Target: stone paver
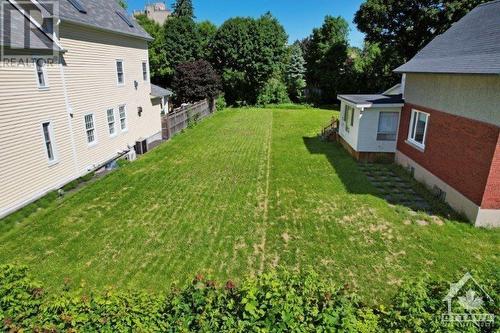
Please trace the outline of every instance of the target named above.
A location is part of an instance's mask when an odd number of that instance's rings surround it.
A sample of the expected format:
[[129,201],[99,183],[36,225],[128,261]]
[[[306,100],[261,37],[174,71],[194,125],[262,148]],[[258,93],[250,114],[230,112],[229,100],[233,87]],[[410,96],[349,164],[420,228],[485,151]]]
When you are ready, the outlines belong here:
[[[385,166],[365,163],[359,165],[360,168],[365,174],[372,184],[380,193],[383,198],[391,204],[405,206],[411,209],[413,213],[420,211],[432,216],[432,207],[427,201],[414,191],[411,184],[397,175]],[[443,221],[436,220],[436,224],[441,224]],[[422,221],[416,224],[425,225]]]

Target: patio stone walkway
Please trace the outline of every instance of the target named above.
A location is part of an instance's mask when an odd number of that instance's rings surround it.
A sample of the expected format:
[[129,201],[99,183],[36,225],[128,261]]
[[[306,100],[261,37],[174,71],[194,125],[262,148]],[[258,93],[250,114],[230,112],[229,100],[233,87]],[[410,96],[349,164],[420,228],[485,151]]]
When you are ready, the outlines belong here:
[[396,205],[401,205],[409,208],[414,211],[424,212],[432,216],[432,207],[424,198],[414,191],[410,183],[397,175],[387,166],[381,164],[361,163],[358,165],[376,189],[380,192],[381,196],[391,204]]

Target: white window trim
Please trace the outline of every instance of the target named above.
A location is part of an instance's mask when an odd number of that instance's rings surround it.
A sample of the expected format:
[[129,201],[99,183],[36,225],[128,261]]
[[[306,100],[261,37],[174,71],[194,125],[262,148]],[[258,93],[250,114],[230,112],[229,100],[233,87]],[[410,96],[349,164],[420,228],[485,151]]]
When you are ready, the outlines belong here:
[[[49,166],[56,165],[59,161],[59,159],[56,147],[55,140],[55,134],[52,120],[45,120],[47,121],[42,121],[40,124],[41,134],[42,136],[43,150],[45,153],[48,163]],[[49,158],[46,146],[45,135],[44,131],[43,130],[43,126],[45,123],[49,123],[49,135],[51,143],[52,151],[54,157],[51,161]]]
[[[107,108],[105,112],[106,120],[108,134],[110,138],[113,138],[117,136],[118,134],[117,126],[116,122],[117,116],[116,118],[116,113],[114,109],[115,108],[110,107],[108,108]],[[113,120],[114,133],[112,135],[109,131],[109,125],[110,125],[108,117],[108,111],[111,110],[112,110],[113,118],[114,122]]]
[[[123,59],[116,59],[115,62],[115,66],[116,78],[117,86],[124,86],[126,81],[125,78],[125,64]],[[120,62],[122,63],[122,68],[123,82],[121,83],[119,82],[118,69],[117,63]]]
[[[421,150],[425,150],[427,132],[430,118],[430,114],[419,110],[413,109],[412,108],[410,119],[410,123],[408,132],[408,136],[406,142],[412,145]],[[420,143],[413,139],[412,136],[413,128],[414,130],[417,124],[415,120],[417,116],[418,113],[426,114],[427,118],[424,130],[422,143]]]
[[[118,111],[119,127],[122,133],[123,132],[128,132],[128,116],[126,104],[120,104],[118,107]],[[121,119],[120,108],[123,107],[125,112],[125,118],[124,116],[125,122],[125,128],[122,128],[121,122],[122,118]]]
[[[83,116],[84,123],[85,137],[88,147],[92,147],[96,145],[97,145],[98,141],[96,119],[94,113],[88,113]],[[85,117],[91,115],[92,115],[93,123],[94,137],[94,141],[90,142],[88,141],[88,137],[86,125]]]
[[[141,63],[141,72],[143,76],[143,81],[145,82],[149,82],[149,69],[148,62],[147,60],[143,60]],[[144,80],[144,71],[143,64],[147,65],[146,66],[146,77]]]
[[[356,113],[356,107],[350,104],[346,103],[344,107],[343,125],[345,132],[349,133],[352,127],[353,128],[355,124],[354,122],[354,118]],[[352,120],[351,118],[352,115]]]
[[39,78],[38,80],[37,61],[40,59],[44,59],[42,58],[35,58],[37,57],[33,58],[34,64],[33,62],[34,68],[35,76],[38,89],[41,90],[47,90],[50,88],[48,79],[47,70],[47,64],[44,60],[44,65],[42,66],[41,67],[44,81],[45,85],[40,85]]

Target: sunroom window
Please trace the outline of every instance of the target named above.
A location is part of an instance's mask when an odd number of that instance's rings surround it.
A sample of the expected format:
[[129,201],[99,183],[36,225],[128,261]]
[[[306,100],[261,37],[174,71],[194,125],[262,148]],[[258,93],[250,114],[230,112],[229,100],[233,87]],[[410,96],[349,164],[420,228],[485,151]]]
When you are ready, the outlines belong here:
[[379,117],[378,129],[377,134],[377,141],[395,141],[397,136],[399,113],[397,112],[380,112]]

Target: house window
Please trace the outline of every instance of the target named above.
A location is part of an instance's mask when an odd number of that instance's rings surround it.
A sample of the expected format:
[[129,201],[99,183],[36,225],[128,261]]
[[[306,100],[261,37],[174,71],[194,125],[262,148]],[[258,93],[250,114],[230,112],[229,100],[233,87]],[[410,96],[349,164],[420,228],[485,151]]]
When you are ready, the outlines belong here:
[[52,126],[50,122],[47,122],[42,124],[42,128],[45,146],[46,151],[48,160],[50,162],[55,162],[56,158],[55,159],[54,142],[54,136]]
[[430,115],[426,113],[412,109],[408,140],[410,142],[421,148],[425,148],[426,134]]
[[115,135],[116,132],[115,127],[115,119],[114,110],[112,109],[108,109],[107,112],[107,117],[109,134],[112,136]]
[[143,79],[144,81],[148,81],[148,73],[147,62],[145,61],[142,62],[142,67]]
[[35,62],[35,66],[36,70],[38,87],[41,88],[47,88],[48,86],[47,80],[46,65],[44,60],[42,59],[37,59]]
[[379,112],[379,118],[377,136],[377,141],[395,141],[397,136],[399,113],[397,112]]
[[124,83],[124,75],[123,62],[122,60],[118,60],[116,61],[117,75],[117,82],[119,85],[123,85]]
[[126,110],[125,105],[121,105],[120,107],[119,105],[119,112],[120,122],[120,126],[122,131],[126,131],[127,129],[127,121]]
[[345,127],[346,131],[349,131],[352,126],[353,128],[354,122],[354,114],[355,110],[354,107],[347,105],[345,107],[345,117],[344,115]]
[[94,118],[93,114],[89,114],[84,116],[85,121],[85,125],[87,137],[88,144],[92,144],[96,142],[95,127],[94,122]]

